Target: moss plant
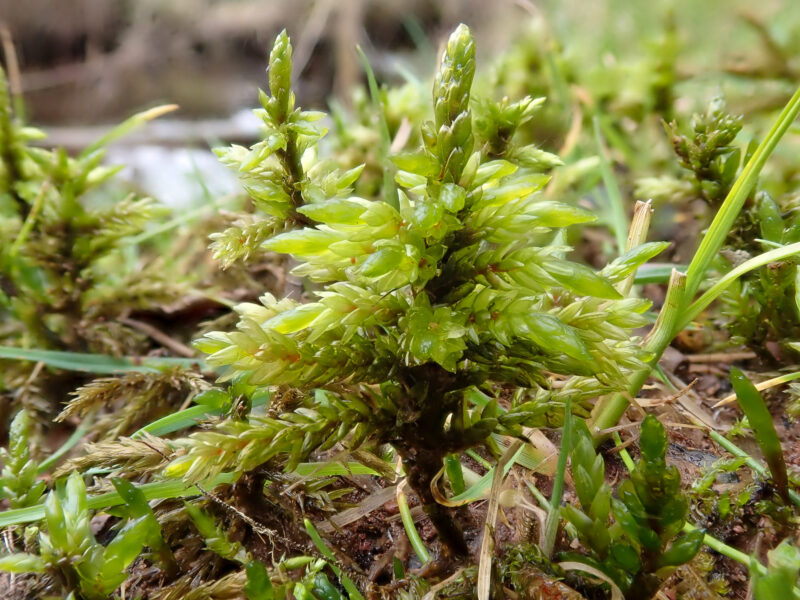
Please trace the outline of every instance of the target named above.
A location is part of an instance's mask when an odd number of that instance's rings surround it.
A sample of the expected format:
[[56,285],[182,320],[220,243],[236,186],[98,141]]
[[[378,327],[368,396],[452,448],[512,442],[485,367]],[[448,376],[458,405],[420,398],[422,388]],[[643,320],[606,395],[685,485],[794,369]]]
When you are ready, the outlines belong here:
[[[297,180],[298,168],[315,173],[313,148],[320,133],[298,123],[306,113],[285,108],[290,95],[288,78],[274,74],[288,68],[290,47],[282,33],[271,56],[270,97],[261,96],[271,127],[265,140],[249,151],[233,151],[247,159],[242,168],[291,182],[292,192],[275,185],[279,218],[303,227],[276,235],[273,225],[266,225],[264,248],[291,255],[300,263],[293,271],[316,284],[316,301],[305,303],[265,295],[259,304],[241,304],[236,309],[241,318],[236,331],[209,333],[196,343],[212,365],[229,366],[227,377],[243,375],[255,386],[295,386],[304,392],[300,401],[273,417],[220,424],[215,432],[197,433],[183,443],[186,453],[169,467],[168,474],[197,477],[227,469],[248,470],[277,455],[287,455],[289,468],[314,450],[329,448],[340,440],[352,449],[365,442],[392,445],[401,456],[408,480],[435,525],[446,550],[463,555],[468,548],[449,510],[435,501],[430,487],[446,455],[480,444],[493,431],[519,434],[519,426],[537,416],[532,402],[501,409],[494,400],[482,409],[471,404],[465,392],[475,385],[494,391],[498,385],[547,388],[546,370],[571,377],[551,402],[572,395],[579,400],[624,386],[625,372],[643,364],[629,329],[641,325],[648,302],[622,298],[614,286],[662,246],[639,247],[601,274],[564,258],[567,248],[549,245],[561,228],[594,219],[585,211],[545,198],[540,191],[549,178],[541,172],[559,163],[555,157],[512,141],[516,130],[531,120],[540,102],[527,97],[515,102],[482,100],[481,121],[474,121],[470,99],[476,48],[468,28],[462,25],[451,35],[433,86],[433,120],[422,124],[422,149],[393,157],[398,169],[399,205],[356,197]],[[306,151],[301,160],[285,161],[290,147]],[[244,448],[234,439],[259,441]],[[217,252],[237,254],[218,243]]]
[[[699,530],[680,534],[688,516],[689,503],[680,489],[681,479],[677,468],[666,464],[667,437],[664,428],[654,416],[648,415],[642,423],[640,445],[642,455],[629,479],[619,485],[613,498],[611,488],[605,480],[604,459],[594,451],[592,436],[582,420],[576,423],[576,441],[571,454],[571,467],[580,507],[569,504],[564,507],[565,518],[577,529],[581,541],[591,550],[592,556],[587,562],[607,575],[624,593],[626,600],[648,600],[654,596],[664,579],[674,568],[690,561],[700,549],[704,533]],[[608,523],[613,514],[613,525]]]

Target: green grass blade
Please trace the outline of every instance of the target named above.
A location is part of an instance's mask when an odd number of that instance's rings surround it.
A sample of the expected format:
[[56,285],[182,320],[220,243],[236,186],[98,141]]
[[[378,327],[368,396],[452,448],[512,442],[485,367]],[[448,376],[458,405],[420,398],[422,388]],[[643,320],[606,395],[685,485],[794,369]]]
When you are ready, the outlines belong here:
[[180,411],[165,416],[143,427],[132,434],[131,438],[137,438],[147,434],[155,436],[161,436],[191,427],[209,418],[223,414],[224,410],[211,408],[205,405],[195,405]]
[[82,158],[120,138],[151,121],[177,109],[179,105],[173,104],[168,104],[155,107],[135,114],[113,128],[82,151],[79,156]]
[[593,120],[595,140],[600,161],[600,170],[605,188],[610,210],[610,223],[613,228],[619,254],[625,253],[629,225],[624,205],[624,200],[612,170],[611,165],[605,153],[605,144],[598,117],[594,116]]
[[[227,406],[214,408],[204,404],[198,404],[165,416],[143,427],[132,434],[131,438],[137,438],[145,434],[156,436],[161,436],[191,427],[207,419],[224,414],[230,408]],[[252,399],[251,408],[256,408],[264,405],[269,401],[267,396],[262,395]]]
[[88,432],[94,423],[94,410],[82,418],[80,424],[65,442],[54,452],[46,459],[39,464],[37,471],[38,475],[44,473],[53,466],[79,442]]
[[67,370],[104,374],[110,374],[135,371],[140,372],[155,372],[166,368],[178,366],[189,368],[196,366],[205,369],[205,361],[199,358],[193,359],[166,357],[116,357],[108,355],[82,353],[35,349],[28,349],[6,346],[0,346],[0,358],[38,362],[42,362],[51,367]]
[[399,208],[399,202],[396,184],[394,178],[394,166],[389,159],[391,144],[391,137],[383,108],[379,90],[373,70],[366,56],[360,46],[356,46],[367,76],[368,84],[373,105],[376,115],[377,123],[380,135],[380,157],[383,168],[383,185],[384,201],[395,208]]
[[397,497],[398,507],[401,518],[406,534],[413,549],[420,561],[424,564],[430,561],[430,555],[421,538],[420,537],[415,525],[407,502],[406,495],[402,492],[398,492]]
[[713,285],[685,310],[674,333],[676,334],[690,323],[728,287],[737,279],[743,275],[755,269],[773,262],[779,261],[794,255],[800,253],[800,242],[768,251],[750,259],[728,272],[717,281]]
[[338,561],[334,554],[324,541],[310,520],[306,518],[304,524],[306,531],[317,549],[329,562],[329,567],[333,570],[348,593],[351,599],[364,600],[363,596],[358,590],[352,580],[342,572],[341,568],[336,565]]
[[641,285],[651,283],[655,283],[664,284],[668,283],[672,270],[675,269],[684,274],[689,265],[676,265],[668,263],[648,263],[640,266],[634,277],[634,284]]
[[458,494],[462,493],[466,490],[461,462],[458,456],[454,454],[450,454],[445,457],[444,461],[446,474],[449,482],[454,494]]
[[[178,498],[190,496],[201,495],[200,490],[194,486],[189,487],[181,480],[169,480],[150,483],[137,486],[148,501],[158,499]],[[0,529],[15,525],[39,521],[44,518],[44,504],[30,507],[8,510],[0,513]],[[103,509],[124,504],[122,497],[115,491],[89,497],[87,501],[88,508],[94,510]],[[203,489],[212,489],[219,485],[233,482],[234,476],[230,473],[224,473],[202,484]]]
[[767,462],[777,491],[786,504],[790,503],[787,471],[781,444],[774,426],[772,417],[760,393],[740,369],[731,366],[730,376],[732,385],[737,395],[739,403],[748,419],[751,428]]
[[[476,483],[471,486],[464,492],[449,499],[449,503],[461,505],[483,499],[490,490],[494,475],[495,467],[493,467],[482,476]],[[505,476],[511,468],[519,459],[525,446],[519,448],[511,460],[503,466],[503,476]]]
[[687,283],[683,306],[688,305],[700,286],[712,261],[719,251],[748,196],[756,184],[757,179],[767,160],[774,150],[777,144],[789,128],[800,110],[800,88],[798,88],[765,138],[758,147],[735,182],[711,224],[691,262],[687,272]]

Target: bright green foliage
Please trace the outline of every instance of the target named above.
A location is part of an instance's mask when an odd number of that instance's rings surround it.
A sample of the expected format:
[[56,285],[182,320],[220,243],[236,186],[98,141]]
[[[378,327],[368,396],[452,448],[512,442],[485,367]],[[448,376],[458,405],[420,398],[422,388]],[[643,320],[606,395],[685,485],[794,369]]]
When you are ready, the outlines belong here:
[[[416,452],[412,447],[436,445],[429,460],[415,459],[407,468],[426,472],[417,483],[411,475],[416,492],[440,468],[442,455],[477,444],[495,429],[513,434],[529,415],[524,405],[500,415],[486,414],[471,423],[472,410],[464,393],[470,386],[496,383],[545,388],[544,370],[574,376],[561,391],[581,399],[624,386],[626,370],[642,366],[640,347],[629,331],[645,323],[646,301],[622,298],[614,286],[662,247],[637,248],[602,274],[564,257],[569,248],[550,245],[561,228],[594,220],[590,213],[549,198],[542,191],[549,178],[541,170],[559,164],[558,157],[513,142],[514,131],[531,120],[541,101],[526,98],[516,103],[481,101],[481,116],[473,122],[469,93],[475,69],[474,44],[469,30],[461,25],[450,37],[433,88],[434,119],[422,125],[422,149],[394,156],[399,205],[346,195],[359,170],[335,178],[332,187],[317,186],[292,165],[290,139],[309,165],[314,131],[292,128],[303,113],[284,111],[289,94],[273,88],[271,99],[262,94],[263,116],[272,133],[249,153],[236,147],[223,156],[237,156],[252,196],[255,184],[271,187],[263,208],[283,224],[305,226],[268,237],[261,247],[292,256],[301,263],[292,271],[318,284],[316,301],[303,304],[265,294],[260,304],[239,304],[240,321],[235,332],[211,332],[195,343],[213,365],[230,367],[226,377],[244,375],[252,385],[270,386],[287,384],[301,388],[325,387],[328,393],[308,398],[278,418],[223,423],[214,431],[195,434],[169,472],[205,476],[209,470],[253,466],[278,454],[288,455],[290,467],[315,450],[345,440],[352,449],[367,440],[382,443],[392,441],[406,459]],[[288,46],[282,33],[271,56],[285,56]],[[241,254],[217,242],[217,253],[233,259]],[[212,447],[232,449],[211,457]]]
[[751,381],[747,378],[741,370],[735,367],[731,367],[730,378],[739,403],[747,419],[767,463],[777,492],[786,504],[790,504],[788,473],[782,447],[769,410],[763,398]]
[[37,480],[39,464],[31,457],[30,436],[30,418],[26,410],[22,409],[17,414],[12,421],[9,431],[9,449],[0,449],[0,456],[4,464],[0,478],[0,497],[8,498],[11,508],[21,508],[37,503],[41,497],[46,487],[46,482]]
[[693,173],[696,193],[716,209],[728,193],[737,175],[742,153],[732,145],[742,126],[742,117],[727,114],[724,98],[716,97],[710,103],[706,113],[702,116],[694,115],[691,125],[691,137],[680,135],[676,124],[671,124],[668,129],[672,139],[673,146],[682,167]]
[[45,502],[45,523],[47,532],[39,533],[39,554],[13,554],[0,557],[0,570],[16,573],[37,572],[49,572],[68,588],[87,600],[106,600],[127,577],[126,569],[141,552],[145,544],[151,543],[153,534],[151,514],[127,521],[117,533],[113,540],[105,547],[96,541],[91,529],[91,515],[87,506],[87,497],[85,485],[81,476],[75,472],[68,478],[65,487],[59,487],[49,493]]
[[153,511],[141,490],[127,480],[117,477],[111,479],[114,487],[123,499],[126,507],[124,511],[126,517],[141,521],[145,530],[144,537],[144,542],[159,559],[162,567],[168,575],[174,575],[177,571],[177,564],[170,548],[162,536],[161,527]]
[[[569,504],[563,507],[563,515],[577,530],[581,541],[591,552],[591,559],[579,558],[606,573],[622,590],[627,600],[647,600],[654,596],[665,576],[676,567],[690,561],[700,549],[704,533],[698,530],[687,534],[680,534],[688,513],[688,502],[680,490],[680,474],[675,466],[667,466],[665,459],[667,440],[664,428],[654,416],[648,415],[641,425],[640,447],[642,455],[630,477],[618,486],[615,498],[606,480],[603,457],[595,452],[593,439],[584,421],[576,420],[575,442],[571,455],[571,467],[580,508]],[[613,515],[613,524],[608,524]]]
[[767,574],[760,574],[756,569],[752,573],[754,584],[753,592],[755,600],[792,599],[800,599],[800,591],[798,587],[800,583],[800,548],[787,539],[781,542],[778,546],[768,552],[769,565]]
[[[675,203],[684,203],[700,198],[706,201],[712,210],[716,210],[729,193],[743,166],[754,152],[756,144],[752,142],[744,152],[734,144],[741,129],[743,118],[727,113],[725,101],[718,96],[711,101],[705,114],[693,116],[690,135],[682,135],[674,122],[667,127],[679,164],[685,169],[678,178],[669,176],[639,180],[637,193],[642,196]],[[770,342],[779,342],[781,352],[793,353],[787,343],[800,335],[800,310],[797,299],[798,261],[793,257],[769,265],[735,282],[723,296],[723,313],[734,344],[746,344],[766,360],[780,360],[775,350],[769,351]],[[723,273],[769,248],[800,241],[800,217],[797,208],[797,199],[792,195],[774,198],[766,191],[755,188],[727,237],[725,247],[713,265]]]
[[[317,224],[270,238],[263,247],[305,260],[294,272],[325,284],[317,302],[306,304],[264,296],[262,305],[241,305],[239,333],[211,333],[197,343],[215,365],[233,365],[233,372],[249,371],[254,384],[319,384],[356,378],[383,382],[399,361],[409,367],[433,362],[479,383],[495,374],[488,358],[505,354],[508,366],[533,361],[560,372],[588,374],[615,373],[615,364],[632,365],[638,360],[625,331],[644,322],[640,315],[647,305],[641,301],[608,302],[620,298],[610,281],[584,266],[562,259],[564,248],[542,246],[558,228],[591,220],[593,216],[570,206],[544,200],[539,192],[548,178],[513,160],[485,158],[480,150],[473,153],[472,122],[466,95],[474,68],[473,43],[465,27],[453,34],[435,85],[435,121],[424,126],[425,149],[396,157],[399,183],[408,190],[401,194],[399,211],[382,202],[353,198],[334,198],[297,208],[297,212]],[[515,126],[531,117],[527,108],[504,111]],[[610,323],[609,331],[595,332],[593,317],[601,311]],[[521,371],[516,377],[531,381]]]
[[231,227],[222,233],[212,234],[214,255],[224,266],[228,266],[238,259],[247,258],[259,250],[263,242],[279,232],[308,224],[309,220],[299,209],[306,204],[316,203],[332,197],[346,197],[350,192],[350,187],[361,172],[360,167],[342,173],[332,161],[302,161],[307,150],[311,156],[325,131],[315,125],[325,114],[314,111],[303,111],[295,106],[295,97],[291,89],[292,47],[285,30],[278,37],[270,55],[268,72],[270,96],[261,91],[259,98],[263,109],[254,111],[264,124],[263,139],[249,149],[239,146],[218,150],[221,161],[238,171],[243,186],[264,216],[244,215]]
[[[643,178],[637,182],[637,196],[651,198],[656,201],[685,202],[701,198],[714,210],[718,209],[730,190],[740,171],[740,165],[744,164],[755,149],[755,144],[748,147],[743,161],[741,149],[733,144],[742,127],[742,117],[728,113],[724,97],[718,96],[711,100],[705,113],[693,115],[688,133],[682,133],[678,124],[673,122],[665,126],[679,165],[684,169],[678,177]],[[736,229],[742,229],[741,217]]]
[[3,334],[19,346],[18,338],[33,347],[83,351],[90,350],[120,354],[128,352],[139,337],[116,319],[126,311],[172,299],[180,292],[180,285],[168,273],[142,272],[126,262],[119,250],[130,237],[143,231],[147,224],[164,214],[164,209],[148,198],[138,198],[132,195],[103,206],[91,206],[99,200],[92,195],[120,169],[101,165],[103,150],[95,149],[71,158],[64,149],[50,150],[29,145],[30,141],[43,139],[43,133],[23,125],[14,115],[7,92],[4,73],[0,70],[0,237],[5,241],[0,247],[0,314],[18,324]]

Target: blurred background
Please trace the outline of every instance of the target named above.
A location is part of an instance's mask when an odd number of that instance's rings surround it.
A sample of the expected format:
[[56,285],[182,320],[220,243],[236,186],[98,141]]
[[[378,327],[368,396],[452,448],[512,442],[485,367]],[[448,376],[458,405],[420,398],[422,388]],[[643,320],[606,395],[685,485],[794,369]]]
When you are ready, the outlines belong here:
[[[206,149],[223,142],[249,143],[257,138],[259,124],[247,109],[257,103],[256,88],[265,86],[266,53],[278,31],[286,27],[294,43],[298,104],[328,110],[332,97],[346,110],[353,102],[352,92],[365,78],[355,47],[361,45],[380,81],[429,81],[441,43],[458,22],[470,24],[476,36],[481,70],[489,67],[497,55],[514,46],[560,45],[569,63],[592,69],[600,87],[630,83],[606,78],[604,70],[627,60],[635,77],[635,60],[653,53],[653,44],[672,31],[671,46],[655,52],[675,52],[678,75],[692,91],[674,102],[706,101],[717,88],[760,103],[747,86],[771,90],[763,102],[780,104],[791,92],[794,66],[777,55],[798,56],[800,3],[787,0],[761,0],[757,6],[746,0],[656,0],[649,2],[609,0],[155,0],[0,0],[0,31],[2,35],[4,64],[10,67],[12,84],[25,100],[27,121],[46,128],[50,143],[73,149],[83,148],[110,126],[136,111],[163,103],[177,103],[181,108],[115,148],[110,160],[129,165],[125,175],[170,205],[184,205],[199,193],[197,174],[202,172],[206,193],[227,193],[235,183]],[[779,76],[764,81],[769,71]],[[530,69],[547,67],[531,63]]]

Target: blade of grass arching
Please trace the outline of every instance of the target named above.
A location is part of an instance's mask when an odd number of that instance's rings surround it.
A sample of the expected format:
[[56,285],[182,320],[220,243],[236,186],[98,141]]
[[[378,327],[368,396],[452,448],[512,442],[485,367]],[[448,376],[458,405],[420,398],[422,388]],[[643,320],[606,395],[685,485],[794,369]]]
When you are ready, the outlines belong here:
[[[493,466],[487,473],[480,477],[476,483],[472,485],[464,492],[447,500],[447,502],[440,502],[445,505],[450,507],[461,506],[483,499],[490,490],[496,467]],[[507,475],[512,466],[517,463],[524,447],[519,447],[511,460],[503,465],[503,476]]]
[[564,481],[567,464],[567,460],[571,447],[571,397],[567,396],[565,407],[564,424],[560,450],[550,501],[550,508],[546,524],[544,553],[546,557],[551,557],[554,548],[556,536],[561,518],[560,513],[561,502],[563,494]]
[[344,574],[341,568],[336,565],[338,561],[334,554],[326,544],[310,520],[305,517],[304,522],[305,529],[317,549],[328,561],[328,565],[336,575],[352,600],[364,600],[363,596],[358,590],[354,583],[348,576]]
[[800,253],[800,241],[792,244],[763,253],[744,262],[724,275],[694,302],[688,305],[676,325],[675,335],[684,328],[693,320],[723,292],[729,286],[737,279],[743,275],[757,268],[789,257]]
[[[201,494],[200,490],[194,486],[187,487],[183,480],[169,480],[144,484],[137,486],[147,500],[179,498]],[[14,525],[39,521],[44,518],[44,504],[30,507],[8,510],[0,513],[0,529]],[[122,497],[115,491],[87,497],[87,507],[92,510],[99,510],[124,504]],[[233,473],[224,473],[201,484],[204,489],[212,489],[219,485],[232,483],[234,479]]]
[[149,434],[155,436],[161,436],[194,426],[201,422],[213,417],[219,416],[226,411],[223,409],[217,409],[204,405],[195,405],[174,413],[165,416],[141,428],[130,436],[135,439],[141,437],[145,434]]
[[106,355],[35,349],[28,349],[6,346],[0,346],[0,358],[38,362],[42,362],[51,367],[67,370],[106,374],[135,371],[142,372],[149,372],[158,371],[164,368],[179,366],[190,368],[196,365],[205,370],[205,362],[201,359],[191,359],[167,357],[117,357]]
[[[627,395],[618,393],[605,398],[594,407],[592,431],[604,430],[616,425],[627,407],[629,397],[636,397],[651,371],[671,341],[681,330],[680,324],[686,323],[685,312],[698,289],[713,258],[719,251],[766,161],[778,143],[800,111],[800,88],[798,88],[763,141],[758,147],[731,189],[704,237],[687,270],[682,290],[675,290],[671,301],[669,289],[667,299],[656,324],[646,342],[645,349],[653,355],[647,367],[632,374],[628,383]],[[779,250],[786,252],[790,245]],[[669,283],[673,284],[674,272]],[[695,304],[695,310],[703,304]]]
[[120,138],[151,121],[179,108],[177,104],[168,104],[155,107],[135,114],[113,128],[94,142],[88,146],[80,153],[79,158],[85,157],[95,151]]
[[413,44],[416,50],[416,55],[426,57],[432,60],[435,59],[436,51],[419,19],[416,15],[409,13],[402,20],[402,24]]
[[408,539],[416,555],[423,564],[428,563],[431,557],[420,536],[416,528],[407,500],[405,493],[400,490],[398,485],[396,497],[398,506],[398,510]]
[[610,219],[617,245],[618,254],[622,254],[625,250],[629,227],[626,215],[623,198],[606,154],[604,140],[597,115],[593,119],[595,140],[600,161],[600,170],[607,196],[610,213]]
[[[202,404],[198,404],[165,416],[144,426],[130,436],[135,439],[146,434],[157,436],[161,436],[191,427],[207,419],[224,414],[230,407],[223,407],[215,408]],[[260,395],[252,399],[251,408],[255,408],[265,405],[268,401],[268,396]]]
[[737,395],[740,406],[747,417],[751,428],[768,465],[777,491],[786,504],[790,503],[787,471],[781,444],[773,423],[772,417],[761,395],[749,379],[737,367],[731,367],[730,374],[731,383]]
[[732,226],[748,196],[756,184],[757,179],[767,160],[800,111],[800,89],[799,87],[784,108],[768,134],[758,147],[735,182],[711,224],[691,262],[687,271],[687,283],[683,306],[688,305],[696,293],[705,276],[706,271],[722,246]]
[[379,157],[383,168],[383,200],[395,208],[399,208],[399,202],[396,185],[394,178],[394,167],[389,158],[391,143],[391,137],[380,97],[380,93],[374,73],[368,60],[360,46],[356,46],[367,76],[368,84],[380,135]]

